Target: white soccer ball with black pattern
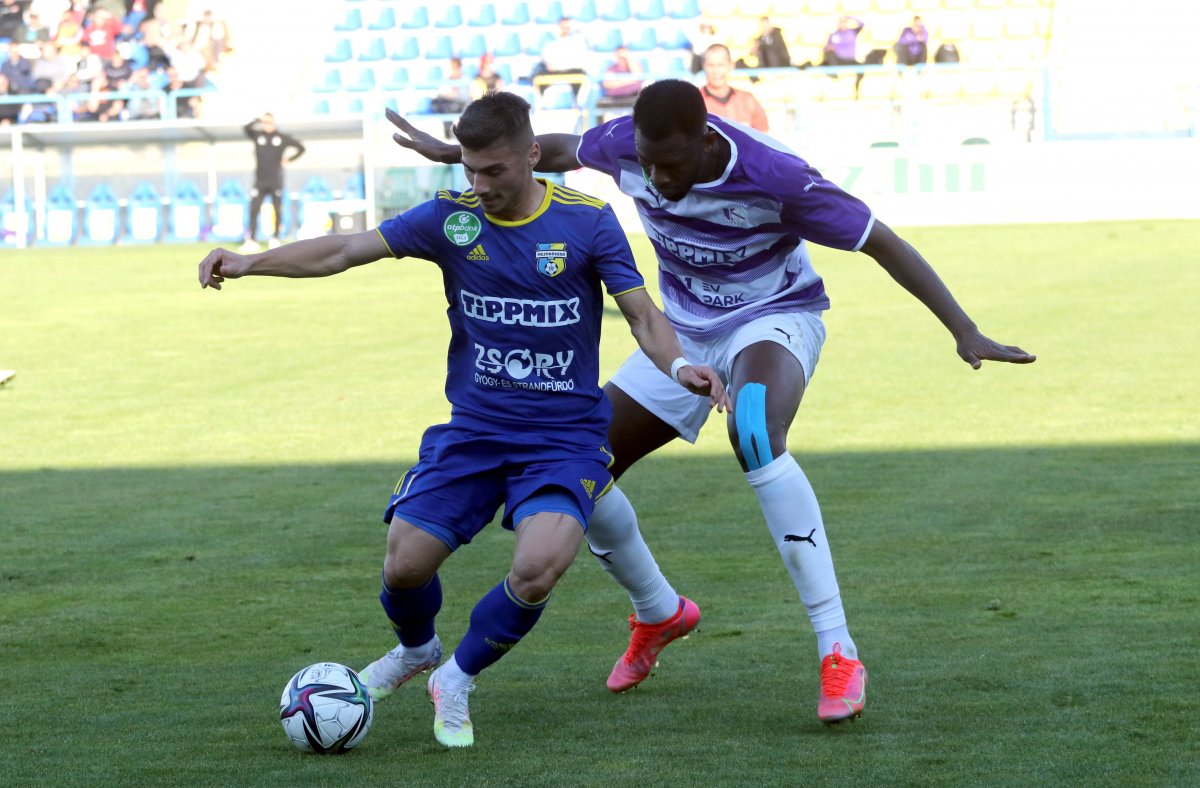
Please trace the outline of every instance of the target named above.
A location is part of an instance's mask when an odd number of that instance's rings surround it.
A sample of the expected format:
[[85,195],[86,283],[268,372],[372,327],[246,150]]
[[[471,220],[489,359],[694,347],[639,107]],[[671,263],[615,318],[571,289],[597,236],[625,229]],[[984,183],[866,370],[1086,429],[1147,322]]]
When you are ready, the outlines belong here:
[[280,703],[280,721],[289,739],[298,749],[320,753],[336,753],[354,748],[366,735],[373,720],[373,704],[367,689],[355,671],[338,663],[324,662],[308,666],[295,674],[284,689]]

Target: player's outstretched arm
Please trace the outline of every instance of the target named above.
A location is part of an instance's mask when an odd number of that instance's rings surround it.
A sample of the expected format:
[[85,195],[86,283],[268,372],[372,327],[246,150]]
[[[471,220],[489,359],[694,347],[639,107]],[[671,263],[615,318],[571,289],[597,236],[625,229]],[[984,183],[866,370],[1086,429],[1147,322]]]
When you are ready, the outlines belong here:
[[933,269],[915,249],[884,224],[876,220],[861,251],[872,257],[903,287],[917,298],[942,322],[955,338],[959,356],[975,369],[979,369],[983,360],[989,360],[1023,364],[1035,361],[1036,357],[1015,346],[1002,345],[983,335],[965,312]]
[[329,276],[356,266],[376,261],[391,255],[377,231],[370,231],[342,236],[327,236],[295,242],[257,254],[245,255],[222,248],[213,249],[199,264],[199,281],[201,286],[220,290],[224,281],[250,275],[261,275],[300,278]]
[[[461,149],[458,144],[445,142],[415,127],[399,114],[389,108],[385,110],[385,116],[398,130],[393,136],[393,140],[401,147],[411,150],[436,163],[451,164],[461,163]],[[577,134],[540,134],[535,139],[541,150],[541,157],[535,169],[540,172],[564,172],[577,169],[581,166],[576,156],[580,138]]]
[[732,410],[732,406],[724,385],[716,371],[708,366],[679,362],[685,359],[675,330],[644,289],[640,289],[617,296],[615,300],[627,321],[639,346],[659,369],[693,393],[709,397],[710,407],[716,406],[719,411]]

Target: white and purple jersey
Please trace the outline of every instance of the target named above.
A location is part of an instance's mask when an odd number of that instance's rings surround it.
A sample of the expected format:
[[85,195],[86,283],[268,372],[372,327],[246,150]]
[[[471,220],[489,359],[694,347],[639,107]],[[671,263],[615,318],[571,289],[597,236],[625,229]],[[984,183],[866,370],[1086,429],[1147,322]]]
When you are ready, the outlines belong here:
[[579,163],[610,175],[623,193],[632,197],[659,261],[661,294],[665,313],[680,333],[700,340],[725,332],[765,315],[783,312],[827,310],[829,304],[822,281],[811,265],[805,241],[851,252],[861,249],[875,220],[867,205],[822,177],[818,171],[778,141],[746,127],[710,114],[708,125],[727,140],[731,150],[729,165],[715,181],[695,184],[681,201],[664,200],[652,187],[637,158],[632,117],[624,116],[584,132],[577,151]]

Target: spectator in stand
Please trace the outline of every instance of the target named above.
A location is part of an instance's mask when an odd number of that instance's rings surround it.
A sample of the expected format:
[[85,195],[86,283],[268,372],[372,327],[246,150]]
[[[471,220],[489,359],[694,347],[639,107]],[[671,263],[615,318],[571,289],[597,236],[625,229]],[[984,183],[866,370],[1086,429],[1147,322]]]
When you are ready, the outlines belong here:
[[707,110],[711,113],[743,124],[764,132],[768,131],[768,120],[764,109],[754,96],[748,91],[733,88],[729,83],[729,76],[732,69],[732,61],[729,48],[722,44],[714,44],[705,51],[703,68],[706,80],[701,90]]
[[223,54],[231,48],[229,44],[229,28],[225,21],[214,16],[214,12],[210,7],[203,10],[201,18],[190,24],[190,31],[185,32],[185,37],[189,38],[196,52],[204,58],[206,65],[206,70],[210,72],[217,70]]
[[472,101],[492,92],[503,90],[504,83],[500,75],[496,73],[494,65],[494,56],[489,53],[485,53],[480,60],[479,72],[470,85],[469,94]]
[[644,82],[638,77],[640,70],[629,58],[628,49],[622,45],[614,51],[614,60],[606,69],[601,85],[602,97],[599,103],[604,106],[632,106]]
[[[861,21],[855,18],[843,15],[839,17],[837,29],[828,36],[823,52],[822,66],[837,66],[860,65],[857,59],[857,37],[865,25]],[[859,87],[863,76],[861,72],[855,75],[855,95],[857,99]],[[830,76],[837,78],[836,74]]]
[[53,42],[47,41],[42,44],[42,53],[40,58],[33,63],[31,75],[33,79],[35,92],[42,93],[54,93],[60,90],[66,79],[73,69],[73,65],[60,55],[57,47]]
[[83,29],[81,23],[72,11],[68,10],[62,13],[58,27],[52,39],[58,48],[61,55],[67,59],[77,58],[80,53],[83,36]]
[[[439,114],[457,114],[462,112],[466,107],[469,88],[463,70],[462,58],[455,56],[450,59],[448,72],[444,83],[439,89],[438,95],[432,99],[430,107],[433,112]],[[443,124],[443,137],[448,140],[452,138],[453,121],[445,120]]]
[[31,12],[26,15],[26,22],[20,37],[13,39],[12,44],[21,46],[26,58],[35,59],[40,56],[41,44],[50,40],[51,36],[51,31],[41,20],[38,14]]
[[149,92],[155,90],[149,79],[149,70],[145,68],[139,68],[134,71],[127,89],[134,91],[146,91],[145,95],[132,95],[126,102],[125,118],[129,120],[155,120],[161,117],[160,101],[157,95]]
[[[21,113],[22,105],[17,103],[0,103],[0,126],[8,125],[17,123]],[[7,76],[0,72],[0,98],[12,95],[19,95],[21,91],[14,90],[10,84]]]
[[103,60],[109,59],[115,49],[117,36],[120,32],[121,22],[109,11],[101,6],[93,9],[90,15],[90,23],[85,26],[84,33],[84,40],[91,46],[91,50]]
[[755,40],[755,51],[759,68],[777,68],[790,67],[792,63],[790,54],[785,40],[781,30],[773,25],[768,16],[762,16],[760,20],[760,34]]
[[926,63],[928,58],[927,42],[928,38],[928,32],[920,16],[914,16],[911,24],[904,28],[894,48],[898,64],[911,66]]
[[692,64],[691,69],[692,73],[699,73],[703,68],[704,53],[714,44],[721,43],[716,33],[715,28],[710,22],[701,20],[698,25],[698,32],[691,37],[690,44],[692,55]]
[[848,16],[841,16],[838,21],[837,29],[830,33],[824,46],[822,66],[860,65],[857,59],[857,37],[865,25],[859,20]]
[[176,69],[181,79],[187,87],[198,88],[204,87],[208,84],[205,74],[206,62],[203,56],[197,52],[189,39],[179,40],[177,47],[172,51],[168,52],[171,66]]
[[160,3],[148,11],[149,16],[139,24],[138,31],[143,43],[146,47],[149,58],[148,66],[153,70],[166,69],[172,64],[167,52],[175,47],[174,27],[167,17],[166,6]]
[[0,66],[0,73],[6,77],[10,94],[26,94],[34,92],[34,81],[32,75],[32,64],[22,56],[18,47],[9,47],[6,60]]
[[[174,95],[176,118],[184,119],[197,118],[200,114],[200,96],[182,96]],[[173,67],[168,67],[166,71],[167,79],[165,90],[172,94],[188,87],[182,80],[177,70]]]
[[80,53],[76,65],[76,72],[82,85],[90,91],[91,83],[103,73],[103,62],[91,49],[89,44],[85,41],[80,44]]
[[132,76],[135,67],[118,51],[114,50],[112,55],[103,65],[106,82],[112,90],[123,90],[126,84]]
[[24,8],[17,0],[0,0],[0,38],[6,38],[12,40],[18,40],[23,33],[24,25],[23,20]]
[[[584,36],[573,28],[571,17],[562,17],[559,22],[559,32],[557,37],[545,45],[542,51],[541,69],[533,75],[585,75],[591,56],[590,48]],[[577,96],[583,80],[570,83],[573,91]],[[544,92],[546,86],[542,85],[540,92]]]

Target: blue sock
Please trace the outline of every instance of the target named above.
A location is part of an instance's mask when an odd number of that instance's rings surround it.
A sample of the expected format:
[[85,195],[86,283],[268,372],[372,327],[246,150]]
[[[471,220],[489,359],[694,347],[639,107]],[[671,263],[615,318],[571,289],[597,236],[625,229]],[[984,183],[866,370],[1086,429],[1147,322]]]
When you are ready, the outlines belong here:
[[427,643],[435,636],[435,627],[434,620],[442,605],[442,592],[438,575],[435,574],[428,583],[420,588],[393,590],[383,581],[380,599],[381,603],[401,644],[407,647],[417,647]]
[[511,589],[507,578],[488,592],[477,604],[471,614],[469,628],[454,653],[455,660],[466,674],[474,676],[498,660],[530,631],[539,619],[549,598],[533,604],[519,599]]

